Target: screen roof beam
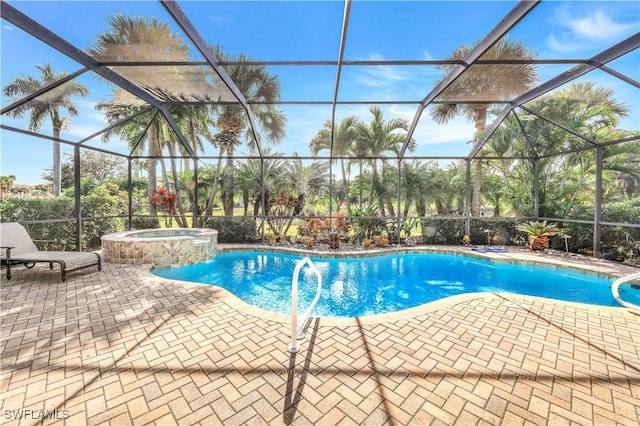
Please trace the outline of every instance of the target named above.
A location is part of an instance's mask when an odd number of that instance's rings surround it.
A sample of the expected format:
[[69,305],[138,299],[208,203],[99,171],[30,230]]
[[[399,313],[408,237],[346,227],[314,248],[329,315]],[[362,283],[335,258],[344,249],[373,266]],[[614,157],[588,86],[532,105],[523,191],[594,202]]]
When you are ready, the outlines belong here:
[[256,145],[261,158],[263,157],[261,146],[257,131],[257,127],[250,107],[246,99],[239,89],[236,84],[221,65],[203,38],[193,25],[187,16],[181,8],[175,1],[165,0],[159,0],[163,6],[194,44],[206,60],[210,66],[222,80],[227,87],[242,106],[245,109]]
[[[595,56],[586,64],[578,65],[539,85],[533,89],[513,100],[511,105],[505,108],[506,111],[518,107],[563,85],[632,51],[640,47],[640,33],[636,33],[628,38]],[[472,149],[467,157],[469,159],[474,158],[498,127],[506,115],[501,113],[487,130],[479,141]]]
[[45,27],[22,13],[6,2],[3,1],[0,10],[1,17],[46,44],[91,70],[102,77],[157,108],[164,116],[170,126],[180,140],[183,146],[190,156],[195,158],[196,155],[170,114],[164,105],[157,99],[130,81],[108,68],[99,65],[97,61],[90,56]]
[[402,148],[399,157],[402,158],[407,150],[421,116],[424,109],[455,81],[459,77],[476,61],[508,32],[534,8],[539,4],[540,0],[534,1],[521,1],[497,24],[495,28],[486,35],[464,59],[466,65],[457,67],[442,79],[427,95],[422,101],[415,114],[409,128]]

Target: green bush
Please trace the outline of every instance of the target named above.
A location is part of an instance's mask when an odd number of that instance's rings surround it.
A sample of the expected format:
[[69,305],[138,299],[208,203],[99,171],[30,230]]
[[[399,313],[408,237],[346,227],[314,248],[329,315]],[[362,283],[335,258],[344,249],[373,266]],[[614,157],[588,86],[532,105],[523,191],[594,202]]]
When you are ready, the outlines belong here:
[[[640,264],[640,228],[602,225],[601,230],[601,253],[607,258],[614,260],[636,264]],[[614,203],[608,203],[603,206],[603,220],[609,222],[636,224],[640,224],[640,199],[633,199]],[[561,226],[569,236],[569,251],[590,254],[593,248],[593,228],[592,224],[565,223]],[[593,220],[594,211],[592,207],[581,206],[574,209],[574,217],[578,219]]]
[[136,229],[153,229],[160,228],[160,223],[158,217],[144,216],[132,216],[131,228]]
[[204,226],[218,231],[218,242],[222,243],[243,242],[254,242],[258,240],[258,238],[255,219],[249,217],[211,217],[207,218]]
[[124,230],[125,228],[125,219],[110,217],[119,215],[119,211],[118,202],[112,198],[108,198],[89,195],[91,196],[82,197],[81,202],[81,217],[83,218],[82,227],[82,246],[91,249],[101,247],[101,242],[100,237],[103,235]]
[[[55,242],[54,248],[60,250],[74,250],[76,246],[76,229],[74,215],[75,200],[65,197],[47,199],[9,199],[0,203],[0,216],[2,222],[27,222],[41,220],[65,219],[69,221],[50,223],[26,224],[25,227],[33,240],[51,240]],[[117,202],[109,198],[89,196],[81,199],[81,212],[83,217],[82,228],[82,249],[95,249],[100,247],[100,236],[124,229],[123,219],[103,216],[116,216],[118,212]]]
[[446,217],[430,216],[428,217],[421,218],[420,222],[421,226],[421,233],[424,243],[431,244],[443,244],[452,245],[461,244],[464,235],[465,221],[457,218],[454,219]]
[[[525,239],[515,228],[521,221],[515,219],[503,218],[472,218],[470,226],[470,243],[474,245],[484,245],[488,244],[488,236],[490,236],[492,245],[520,245],[524,244]],[[465,222],[463,217],[429,216],[420,219],[423,241],[428,244],[440,244],[457,245],[461,244],[465,233]],[[485,232],[488,229],[489,233]]]

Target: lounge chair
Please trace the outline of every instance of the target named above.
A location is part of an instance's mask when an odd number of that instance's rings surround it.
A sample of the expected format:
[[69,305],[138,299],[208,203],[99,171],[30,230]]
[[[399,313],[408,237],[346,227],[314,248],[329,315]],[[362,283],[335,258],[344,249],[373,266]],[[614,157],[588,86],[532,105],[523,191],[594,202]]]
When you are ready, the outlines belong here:
[[[60,266],[60,276],[62,281],[66,281],[66,273],[92,266],[97,266],[98,270],[101,271],[101,259],[99,253],[89,252],[55,251],[40,251],[36,246],[24,227],[18,223],[14,222],[0,223],[0,249],[4,249],[0,256],[6,265],[6,274],[7,280],[11,279],[11,265],[17,263],[23,263],[27,268],[31,268],[38,262],[42,262],[49,263],[50,269],[53,269],[53,264],[57,262]],[[52,241],[47,241],[50,249]]]

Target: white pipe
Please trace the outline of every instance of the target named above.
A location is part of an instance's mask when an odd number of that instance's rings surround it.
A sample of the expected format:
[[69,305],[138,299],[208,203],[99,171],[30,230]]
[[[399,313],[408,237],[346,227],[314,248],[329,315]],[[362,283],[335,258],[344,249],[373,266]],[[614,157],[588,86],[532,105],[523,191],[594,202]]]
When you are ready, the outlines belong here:
[[619,292],[619,285],[631,281],[640,279],[640,273],[635,273],[618,279],[612,284],[611,290],[614,298],[617,302],[633,311],[640,314],[640,306],[625,301],[620,297]]

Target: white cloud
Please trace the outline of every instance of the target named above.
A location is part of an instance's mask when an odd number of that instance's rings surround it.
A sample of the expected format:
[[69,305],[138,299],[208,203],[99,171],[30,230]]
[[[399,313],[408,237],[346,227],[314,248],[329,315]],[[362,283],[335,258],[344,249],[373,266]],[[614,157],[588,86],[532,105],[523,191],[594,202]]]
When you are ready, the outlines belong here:
[[[429,113],[428,107],[421,114],[420,119],[413,135],[418,147],[427,145],[457,143],[465,143],[472,139],[475,131],[474,124],[466,119],[458,116],[446,124],[439,124],[432,120]],[[418,107],[406,105],[390,105],[381,107],[384,114],[384,119],[389,120],[395,118],[405,119],[409,124],[413,121]],[[362,106],[358,111],[353,111],[349,114],[359,115],[366,123],[371,117],[368,107]]]
[[[547,46],[554,51],[562,53],[582,51],[592,49],[596,46],[601,46],[605,47],[608,42],[614,42],[637,31],[639,27],[637,21],[629,21],[628,17],[638,13],[637,7],[631,3],[631,11],[605,7],[595,8],[591,6],[585,10],[577,10],[572,2],[558,7],[555,11],[554,24],[558,29],[550,33],[547,39]],[[629,5],[622,3],[616,3],[616,6],[622,8]]]
[[592,40],[598,40],[607,41],[616,40],[633,31],[638,27],[637,23],[619,23],[614,21],[611,17],[606,15],[603,10],[595,10],[592,15],[572,21],[567,24],[577,36]]
[[[358,78],[360,84],[372,87],[387,87],[390,83],[403,81],[408,78],[407,74],[401,71],[397,66],[389,65],[376,65],[374,66],[368,66],[364,67]],[[383,61],[384,59],[380,54],[371,54],[367,60],[374,61]]]
[[[343,77],[341,81],[340,98],[345,99],[363,99],[363,94],[366,94],[366,99],[375,100],[405,100],[420,101],[431,89],[435,85],[435,81],[441,77],[441,72],[436,70],[434,66],[398,65],[369,65],[360,67],[343,67]],[[365,60],[376,61],[384,61],[383,56],[373,53]]]

